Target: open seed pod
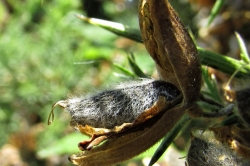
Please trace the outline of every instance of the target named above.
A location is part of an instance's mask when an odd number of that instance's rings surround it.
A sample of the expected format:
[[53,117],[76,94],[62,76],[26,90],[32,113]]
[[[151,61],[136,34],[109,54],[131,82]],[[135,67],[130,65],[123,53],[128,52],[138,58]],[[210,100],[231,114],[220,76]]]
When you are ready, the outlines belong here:
[[[79,148],[84,151],[78,155],[74,155],[70,157],[70,161],[77,165],[111,165],[123,161],[141,153],[159,141],[174,125],[182,116],[187,108],[177,106],[182,102],[182,97],[178,89],[173,85],[164,81],[158,80],[151,80],[147,79],[141,81],[126,83],[111,90],[108,90],[95,95],[91,95],[77,98],[73,98],[57,102],[53,107],[51,113],[52,119],[53,121],[53,110],[57,105],[66,109],[71,115],[71,125],[75,128],[79,130],[84,134],[91,136],[91,139],[79,143]],[[116,154],[116,158],[112,158],[110,155]],[[93,160],[93,156],[98,159]]]
[[176,87],[170,83],[160,80],[156,81],[148,79],[141,80],[143,81],[132,82],[120,85],[114,89],[101,92],[92,96],[90,95],[73,98],[57,102],[52,108],[51,115],[53,115],[53,109],[58,105],[66,109],[71,115],[71,126],[79,130],[83,133],[92,137],[90,140],[82,142],[79,145],[80,149],[85,150],[90,150],[93,146],[97,145],[110,136],[116,133],[120,133],[131,129],[162,112],[175,106],[176,103],[170,102],[176,100],[180,93]]
[[137,126],[135,128],[131,128],[125,132],[112,135],[101,145],[94,148],[89,151],[83,151],[82,153],[70,156],[70,161],[74,164],[84,166],[98,166],[102,165],[103,166],[107,166],[121,162],[129,159],[143,152],[158,142],[161,138],[165,136],[167,132],[171,130],[171,129],[183,115],[185,112],[186,108],[182,107],[176,107],[165,111],[161,114],[152,118]]

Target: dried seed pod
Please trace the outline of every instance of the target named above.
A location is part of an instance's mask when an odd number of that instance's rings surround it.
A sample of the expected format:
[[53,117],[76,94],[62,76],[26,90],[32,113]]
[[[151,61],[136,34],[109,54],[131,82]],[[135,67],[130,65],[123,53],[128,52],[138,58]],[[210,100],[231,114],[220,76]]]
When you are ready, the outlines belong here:
[[65,100],[57,102],[53,107],[53,108],[58,105],[63,107],[70,113],[72,118],[71,123],[72,126],[83,125],[81,126],[88,125],[97,128],[104,128],[111,129],[124,123],[131,123],[135,121],[143,112],[153,106],[154,103],[162,96],[168,101],[175,99],[180,93],[176,87],[170,83],[163,81],[157,81],[145,79],[139,82],[135,82],[122,84],[115,88],[111,90],[104,91],[98,94],[94,95],[89,95],[81,97],[72,98]]
[[70,156],[69,159],[73,164],[83,166],[109,166],[129,159],[140,154],[152,146],[156,143],[170,131],[177,122],[178,122],[185,112],[187,108],[184,106],[180,106],[182,107],[177,106],[170,108],[166,109],[160,108],[163,104],[161,100],[160,103],[154,106],[158,108],[163,111],[159,115],[152,118],[137,126],[136,125],[136,130],[128,130],[124,133],[116,134],[111,137],[101,145],[94,148],[89,151],[84,151],[81,153]]
[[[53,107],[49,118],[52,116],[53,121],[53,109],[58,105],[69,111],[72,117],[71,124],[72,125],[83,133],[91,136],[91,139],[79,143],[78,145],[81,150],[89,150],[78,155],[74,155],[69,158],[71,162],[77,165],[108,165],[120,162],[139,154],[143,152],[162,138],[173,126],[184,113],[187,108],[183,107],[173,108],[183,100],[178,89],[173,85],[164,81],[145,79],[139,82],[125,83],[118,86],[111,90],[104,91],[96,95],[89,95],[84,97],[74,98],[57,102]],[[93,148],[95,146],[99,144],[105,140],[108,140],[100,146]],[[100,158],[108,157],[111,159],[105,161]],[[115,159],[109,157],[115,155],[117,155]],[[169,122],[166,122],[166,118],[170,118]],[[128,151],[133,151],[133,153],[128,154]],[[99,159],[92,159],[96,157]]]
[[168,82],[172,83],[180,89],[184,97],[184,99],[187,103],[191,103],[197,101],[199,97],[201,85],[201,66],[200,61],[197,54],[197,50],[195,45],[191,38],[186,29],[173,9],[167,0],[140,0],[139,7],[139,20],[142,38],[144,42],[146,48],[151,56],[154,60],[156,64],[158,73],[160,78]]

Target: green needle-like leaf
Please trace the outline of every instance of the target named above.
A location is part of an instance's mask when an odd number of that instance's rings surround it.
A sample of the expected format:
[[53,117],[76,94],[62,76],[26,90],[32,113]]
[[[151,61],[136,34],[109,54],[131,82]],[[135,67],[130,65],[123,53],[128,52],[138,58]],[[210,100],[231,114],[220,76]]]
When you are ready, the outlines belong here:
[[244,62],[249,63],[250,61],[249,56],[247,51],[246,46],[243,39],[242,38],[239,33],[235,32],[235,34],[237,38],[240,48],[241,54],[240,52],[241,58]]
[[[237,70],[239,70],[239,72],[234,76],[239,78],[242,77],[250,77],[250,65],[246,65],[245,63],[235,59],[225,56],[209,51],[198,47],[198,53],[200,57],[202,64],[213,68],[221,71],[227,74],[232,75]],[[243,66],[245,67],[242,67]]]
[[133,55],[131,52],[128,56],[128,60],[131,67],[133,71],[138,77],[143,78],[148,78],[148,77],[140,68],[136,63],[133,57]]
[[82,20],[90,24],[98,26],[110,31],[120,36],[127,37],[125,38],[130,38],[132,40],[142,42],[141,36],[140,35],[140,31],[137,29],[130,28],[127,26],[123,25],[123,24],[110,21],[108,21],[100,19],[85,17],[84,15],[76,14],[77,17]]
[[134,73],[120,65],[116,63],[114,63],[112,64],[126,75],[133,78],[136,78],[136,75]]
[[208,23],[208,27],[217,15],[222,7],[224,3],[224,0],[216,0],[216,1],[213,7],[210,15],[209,16]]
[[111,32],[120,36],[122,36],[138,42],[141,42],[142,44],[142,40],[141,36],[140,31],[139,29],[134,29],[120,23],[112,22],[113,21],[108,21],[100,19],[85,17],[84,15],[76,14],[77,17],[82,20],[86,22],[87,23],[97,26],[101,27]]
[[188,115],[184,115],[178,122],[167,134],[162,141],[160,145],[155,152],[148,166],[152,166],[154,163],[158,161],[158,160],[163,154],[166,150],[176,137],[183,127],[185,125],[187,125],[188,121],[189,123],[191,119]]
[[208,90],[208,92],[202,94],[206,94],[208,95],[212,98],[220,103],[222,103],[222,100],[218,91],[215,80],[212,79],[209,75],[208,69],[204,67],[203,66],[202,71],[204,83]]

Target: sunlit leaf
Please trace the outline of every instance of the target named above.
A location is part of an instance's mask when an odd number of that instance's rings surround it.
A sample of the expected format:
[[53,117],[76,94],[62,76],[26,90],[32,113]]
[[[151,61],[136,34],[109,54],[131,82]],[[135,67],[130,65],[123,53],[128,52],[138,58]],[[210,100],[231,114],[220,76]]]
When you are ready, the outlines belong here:
[[93,25],[95,25],[101,27],[110,31],[120,36],[123,36],[131,39],[136,41],[140,41],[142,40],[140,35],[140,31],[137,29],[133,29],[120,23],[112,22],[113,21],[108,21],[100,19],[86,17],[83,15],[76,14],[77,17],[82,20]]
[[235,34],[237,38],[240,48],[240,52],[241,50],[240,54],[241,58],[245,63],[249,63],[250,61],[250,60],[247,50],[246,46],[244,42],[244,41],[239,33],[235,32]]

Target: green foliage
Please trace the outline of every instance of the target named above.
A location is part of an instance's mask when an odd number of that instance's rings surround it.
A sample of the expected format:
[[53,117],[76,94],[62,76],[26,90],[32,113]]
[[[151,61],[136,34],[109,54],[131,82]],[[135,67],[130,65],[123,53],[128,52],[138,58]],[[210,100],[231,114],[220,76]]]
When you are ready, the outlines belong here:
[[239,33],[235,32],[235,34],[237,38],[240,48],[240,54],[241,58],[244,62],[249,64],[250,61],[246,46],[242,38]]
[[206,90],[206,91],[201,92],[205,95],[208,96],[216,101],[219,101],[217,102],[221,103],[223,102],[217,86],[216,80],[213,76],[211,77],[210,77],[207,67],[203,67],[202,69],[202,73],[204,82],[204,86]]
[[216,0],[216,1],[212,9],[208,19],[208,25],[210,25],[213,21],[215,17],[216,17],[223,6],[225,2],[225,0]]

